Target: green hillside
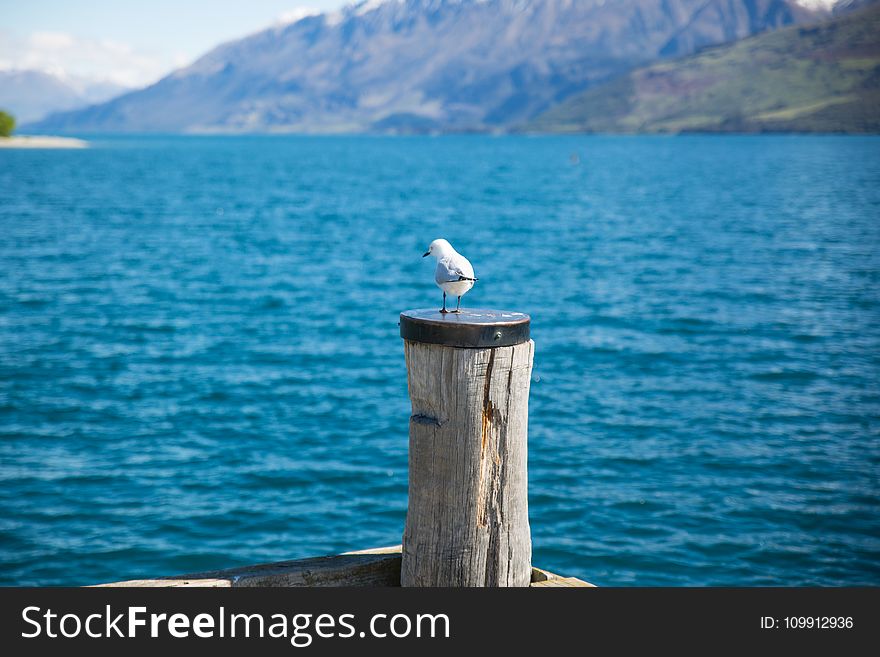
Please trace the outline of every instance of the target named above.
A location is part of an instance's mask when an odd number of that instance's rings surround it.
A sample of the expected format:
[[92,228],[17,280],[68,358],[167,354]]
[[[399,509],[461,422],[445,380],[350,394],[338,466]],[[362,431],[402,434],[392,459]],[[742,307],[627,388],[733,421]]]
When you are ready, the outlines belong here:
[[812,27],[793,27],[707,50],[698,54],[641,68],[577,95],[550,109],[523,128],[527,131],[570,132],[651,133],[699,131],[708,132],[880,132],[880,5],[873,6]]

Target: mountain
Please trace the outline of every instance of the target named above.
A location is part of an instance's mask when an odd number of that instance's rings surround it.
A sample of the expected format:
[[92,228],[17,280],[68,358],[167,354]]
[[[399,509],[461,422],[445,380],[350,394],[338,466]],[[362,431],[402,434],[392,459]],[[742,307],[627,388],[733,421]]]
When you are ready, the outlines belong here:
[[151,86],[88,109],[51,116],[31,128],[65,132],[128,131],[210,132],[299,131],[303,132],[473,130],[501,129],[519,124],[571,94],[657,58],[681,56],[706,46],[789,25],[815,21],[829,14],[826,8],[808,9],[793,0],[369,0],[329,14],[297,15],[297,20],[221,46]]
[[98,82],[80,79],[66,79],[37,70],[0,70],[0,108],[12,113],[20,124],[37,120],[51,113],[79,108],[105,101],[127,90],[126,88],[109,82]]
[[643,132],[732,131],[880,132],[880,3],[849,13],[815,26],[790,28],[717,47],[674,61],[667,61],[636,70],[570,98],[526,125],[525,130],[543,132]]

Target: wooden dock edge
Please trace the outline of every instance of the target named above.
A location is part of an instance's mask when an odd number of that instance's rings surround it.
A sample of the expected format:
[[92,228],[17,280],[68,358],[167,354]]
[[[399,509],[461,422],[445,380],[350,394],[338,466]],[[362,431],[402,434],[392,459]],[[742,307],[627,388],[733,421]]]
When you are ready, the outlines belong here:
[[[371,586],[394,587],[400,586],[401,561],[401,545],[343,553],[339,555],[286,561],[152,579],[139,579],[94,585],[100,587],[310,587]],[[590,587],[595,586],[576,578],[563,577],[539,568],[532,568],[531,587]]]

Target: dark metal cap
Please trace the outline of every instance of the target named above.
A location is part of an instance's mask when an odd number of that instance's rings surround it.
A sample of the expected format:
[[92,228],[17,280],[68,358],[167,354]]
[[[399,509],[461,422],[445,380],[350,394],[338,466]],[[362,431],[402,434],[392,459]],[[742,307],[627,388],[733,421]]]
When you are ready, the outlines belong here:
[[530,337],[530,315],[517,312],[482,309],[470,309],[457,313],[441,313],[435,309],[417,309],[403,312],[400,316],[400,334],[403,339],[412,341],[464,348],[486,348],[515,345],[528,341]]

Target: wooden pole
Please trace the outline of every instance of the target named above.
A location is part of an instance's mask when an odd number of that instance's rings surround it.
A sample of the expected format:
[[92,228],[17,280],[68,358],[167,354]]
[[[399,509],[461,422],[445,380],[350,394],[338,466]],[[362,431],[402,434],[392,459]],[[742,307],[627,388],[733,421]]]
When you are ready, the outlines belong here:
[[403,586],[528,586],[531,578],[531,543],[528,516],[527,477],[527,445],[528,401],[534,346],[529,337],[529,316],[519,313],[478,310],[443,315],[433,310],[415,310],[401,314],[401,334],[404,340],[412,413],[409,426],[409,502],[403,542],[401,582]]

